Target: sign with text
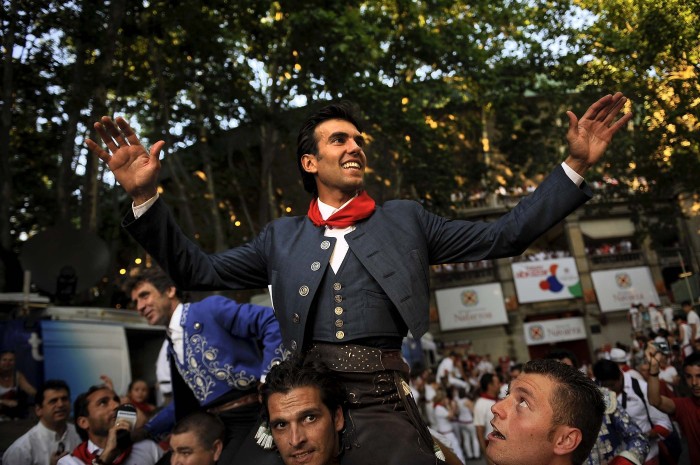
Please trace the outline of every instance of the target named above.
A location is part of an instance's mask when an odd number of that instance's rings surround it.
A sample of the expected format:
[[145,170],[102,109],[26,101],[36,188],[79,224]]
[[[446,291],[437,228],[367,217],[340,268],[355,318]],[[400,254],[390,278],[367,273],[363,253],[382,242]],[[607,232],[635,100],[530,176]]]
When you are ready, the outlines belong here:
[[591,275],[601,312],[608,312],[628,309],[632,303],[641,303],[645,305],[652,303],[658,306],[660,302],[649,267],[634,267],[592,272]]
[[441,330],[451,330],[498,325],[508,323],[502,290],[499,282],[481,285],[437,290],[435,293]]
[[586,338],[586,333],[584,321],[583,317],[573,317],[561,319],[538,321],[524,324],[524,330],[525,340],[527,345],[534,345],[566,341],[578,340]]
[[570,257],[553,259],[512,263],[512,271],[519,303],[527,303],[569,299],[582,297],[582,290],[580,280],[574,258]]

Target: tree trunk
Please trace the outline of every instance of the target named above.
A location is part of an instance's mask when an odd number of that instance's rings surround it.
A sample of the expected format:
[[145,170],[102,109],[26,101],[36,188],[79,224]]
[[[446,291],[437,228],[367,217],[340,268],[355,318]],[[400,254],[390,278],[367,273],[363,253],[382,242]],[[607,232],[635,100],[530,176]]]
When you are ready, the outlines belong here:
[[[118,43],[118,33],[124,17],[126,0],[114,0],[110,7],[109,22],[104,37],[101,60],[95,78],[97,85],[94,94],[93,117],[99,118],[106,111],[107,93],[105,82],[111,77],[113,65],[113,59]],[[98,183],[99,165],[95,156],[91,155],[87,157],[85,178],[85,184],[83,188],[83,206],[81,218],[81,228],[88,231],[95,232],[97,227]]]
[[[73,162],[75,155],[75,141],[78,123],[81,117],[81,110],[87,99],[84,98],[86,87],[83,80],[85,71],[85,58],[86,46],[81,30],[74,39],[76,46],[76,59],[73,70],[72,79],[67,96],[65,111],[68,116],[64,133],[65,133],[61,150],[61,159],[56,186],[56,195],[58,211],[57,223],[65,223],[69,221],[71,214],[71,196],[72,192],[71,181],[74,175],[73,168]],[[86,23],[82,19],[87,13],[84,8],[80,15],[80,23]]]
[[0,105],[0,248],[10,251],[12,246],[11,235],[10,214],[11,210],[10,206],[13,202],[13,190],[12,177],[10,171],[10,131],[12,123],[12,108],[14,101],[13,62],[14,39],[16,33],[15,2],[10,2],[10,8],[8,15],[7,28],[4,32],[2,40],[3,52],[2,58],[3,62],[2,88],[1,95],[2,101]]
[[272,167],[278,148],[279,133],[274,124],[269,121],[263,121],[260,128],[261,146],[260,183],[259,216],[258,220],[260,225],[266,224],[279,216],[275,200],[272,179]]
[[188,236],[192,237],[195,232],[195,227],[192,212],[187,194],[191,186],[186,175],[183,175],[184,170],[178,156],[167,156],[168,151],[173,145],[173,138],[168,130],[171,118],[170,111],[170,99],[168,94],[162,66],[160,50],[155,47],[151,46],[151,56],[155,57],[152,63],[157,81],[158,101],[156,104],[158,109],[157,121],[162,129],[162,138],[166,142],[164,150],[165,155],[163,162],[168,164],[176,192],[172,197],[176,200],[179,211],[178,217],[181,228]]

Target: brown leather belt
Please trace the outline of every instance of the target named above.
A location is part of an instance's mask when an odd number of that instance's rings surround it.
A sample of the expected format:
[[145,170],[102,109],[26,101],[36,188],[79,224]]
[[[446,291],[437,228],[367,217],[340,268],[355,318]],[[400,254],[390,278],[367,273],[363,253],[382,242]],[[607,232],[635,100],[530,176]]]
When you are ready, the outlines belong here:
[[402,357],[400,350],[386,350],[353,344],[342,344],[314,343],[307,353],[307,359],[313,359],[324,362],[332,371],[369,373],[387,370],[393,370],[408,373],[408,367]]
[[207,409],[207,412],[215,414],[234,409],[247,405],[255,403],[259,401],[258,393],[252,393],[239,398],[229,402]]

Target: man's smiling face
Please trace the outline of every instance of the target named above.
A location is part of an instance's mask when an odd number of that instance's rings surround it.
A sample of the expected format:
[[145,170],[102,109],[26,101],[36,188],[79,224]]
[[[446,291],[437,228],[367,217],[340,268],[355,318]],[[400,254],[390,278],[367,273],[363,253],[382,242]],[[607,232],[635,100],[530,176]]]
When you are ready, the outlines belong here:
[[338,202],[343,203],[353,197],[357,191],[363,188],[367,161],[363,148],[365,144],[364,137],[352,123],[339,119],[331,119],[325,121],[317,126],[314,132],[318,154],[308,154],[303,156],[302,165],[306,171],[316,176],[316,183],[320,199],[325,202],[334,206]]

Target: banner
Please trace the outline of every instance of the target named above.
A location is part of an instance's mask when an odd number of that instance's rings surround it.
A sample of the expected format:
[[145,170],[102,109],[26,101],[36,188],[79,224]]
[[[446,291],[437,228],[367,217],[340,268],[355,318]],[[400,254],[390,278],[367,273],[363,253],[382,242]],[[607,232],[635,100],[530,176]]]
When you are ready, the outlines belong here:
[[561,319],[540,321],[525,323],[523,327],[524,329],[525,340],[527,345],[534,345],[566,341],[578,340],[586,338],[586,331],[583,317],[573,317]]
[[508,323],[502,290],[500,283],[491,283],[491,284],[445,289],[435,291],[441,331],[499,325]]
[[582,297],[582,290],[580,280],[574,258],[569,257],[545,260],[512,263],[512,271],[519,303],[526,303],[569,299]]
[[632,303],[641,303],[645,305],[652,303],[658,306],[660,302],[649,267],[638,267],[626,268],[592,272],[591,275],[601,312],[608,312],[620,310],[628,310]]

